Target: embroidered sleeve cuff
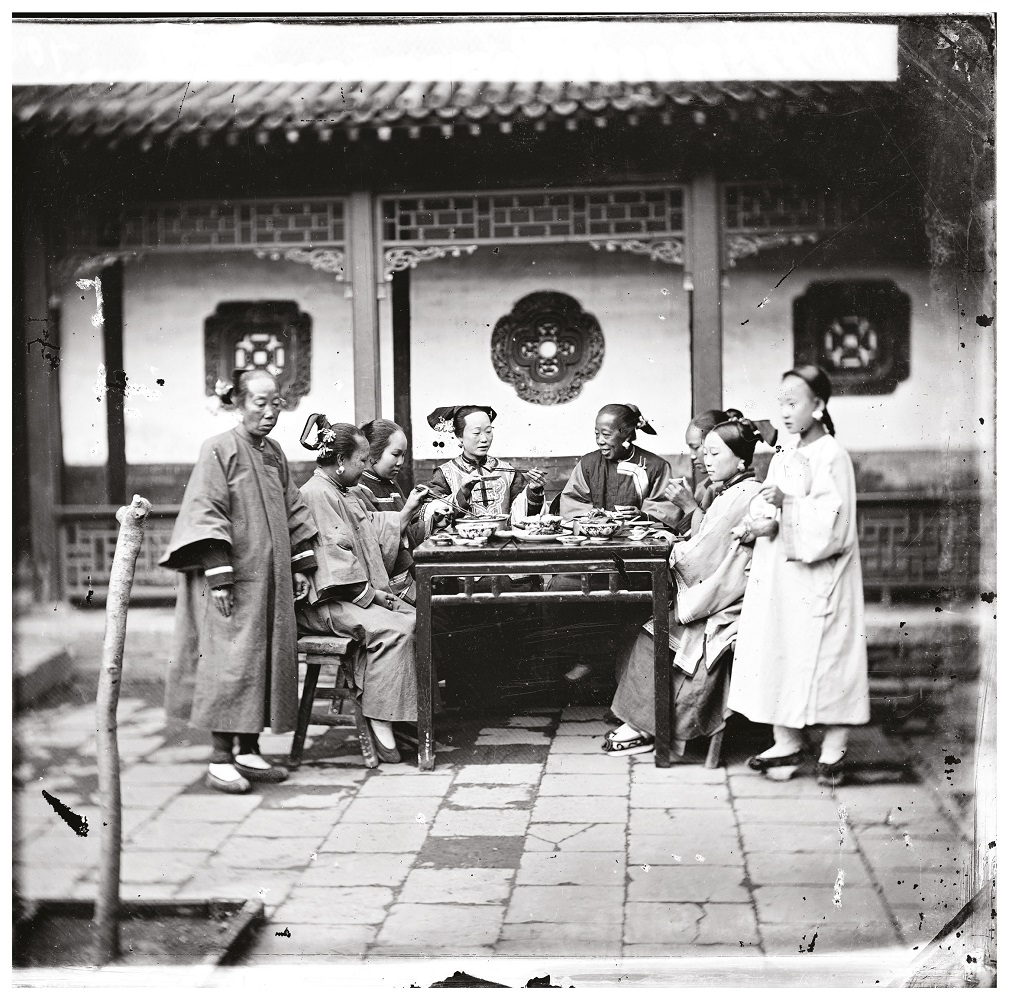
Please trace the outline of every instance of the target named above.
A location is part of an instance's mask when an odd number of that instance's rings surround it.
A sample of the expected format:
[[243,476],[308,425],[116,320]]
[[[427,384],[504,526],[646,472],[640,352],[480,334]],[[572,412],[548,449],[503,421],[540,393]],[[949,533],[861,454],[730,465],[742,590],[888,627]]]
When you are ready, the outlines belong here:
[[318,564],[313,550],[309,549],[292,555],[291,563],[293,572],[312,573],[317,569]]
[[374,599],[375,595],[375,590],[370,584],[366,583],[360,593],[353,599],[353,603],[363,608],[370,606]]
[[229,565],[225,565],[205,570],[205,576],[209,585],[213,588],[225,586],[230,586],[234,584],[234,576],[233,567]]

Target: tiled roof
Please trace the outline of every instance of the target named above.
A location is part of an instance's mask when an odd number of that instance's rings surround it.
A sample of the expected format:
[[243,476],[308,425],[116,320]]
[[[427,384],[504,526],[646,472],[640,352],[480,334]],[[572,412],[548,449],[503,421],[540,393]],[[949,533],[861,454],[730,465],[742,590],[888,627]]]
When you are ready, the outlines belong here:
[[748,109],[764,115],[769,107],[790,111],[812,108],[823,111],[838,104],[893,90],[893,85],[839,82],[680,83],[676,82],[605,83],[419,83],[415,82],[217,83],[144,83],[13,87],[13,117],[21,132],[116,142],[133,138],[144,144],[170,136],[195,133],[202,141],[252,131],[265,142],[270,133],[280,130],[293,142],[307,132],[327,140],[334,129],[349,130],[353,138],[363,129],[377,129],[379,138],[388,138],[394,128],[440,128],[449,135],[456,127],[477,135],[482,127],[508,132],[512,124],[563,120],[575,128],[580,119],[604,126],[609,120],[654,114],[671,121],[674,114],[695,113],[724,108],[731,118]]

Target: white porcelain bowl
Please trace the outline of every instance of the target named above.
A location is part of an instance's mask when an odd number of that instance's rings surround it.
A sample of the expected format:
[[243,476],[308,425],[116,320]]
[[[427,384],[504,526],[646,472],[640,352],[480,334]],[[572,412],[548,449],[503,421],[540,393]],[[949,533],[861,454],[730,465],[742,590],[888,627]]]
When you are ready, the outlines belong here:
[[455,524],[456,531],[460,537],[467,539],[488,538],[501,523],[500,519],[459,519]]

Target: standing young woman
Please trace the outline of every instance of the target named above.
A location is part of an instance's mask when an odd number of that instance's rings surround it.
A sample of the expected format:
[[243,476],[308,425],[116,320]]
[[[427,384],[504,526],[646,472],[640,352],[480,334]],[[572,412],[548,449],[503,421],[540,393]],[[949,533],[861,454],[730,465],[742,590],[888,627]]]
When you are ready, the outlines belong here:
[[376,751],[381,761],[396,763],[401,759],[392,730],[393,721],[416,721],[417,697],[414,646],[415,611],[391,591],[390,573],[402,548],[402,517],[416,511],[423,493],[419,488],[410,493],[402,512],[374,512],[367,508],[355,488],[371,455],[368,441],[357,427],[344,423],[330,424],[322,414],[311,414],[301,437],[302,446],[318,452],[317,467],[311,480],[300,488],[302,496],[320,531],[317,546],[318,567],[306,600],[298,609],[297,620],[300,634],[356,635],[362,638],[354,668],[355,685],[361,692],[363,711],[374,733]]
[[190,478],[168,548],[160,565],[183,572],[176,605],[175,648],[166,687],[167,712],[212,732],[213,750],[206,781],[211,788],[230,793],[248,793],[251,781],[278,782],[288,778],[287,769],[265,761],[259,753],[258,735],[268,723],[274,732],[287,732],[295,727],[298,702],[295,603],[309,593],[309,576],[317,567],[311,544],[317,533],[314,522],[290,478],[287,460],[279,445],[269,439],[282,407],[275,378],[266,371],[237,371],[232,386],[222,386],[218,394],[226,405],[236,405],[242,424],[205,442]]
[[740,619],[728,707],[754,721],[773,725],[774,745],[749,761],[750,767],[780,781],[791,777],[802,759],[804,728],[816,724],[827,726],[816,769],[818,782],[829,785],[844,781],[848,726],[868,723],[870,712],[863,596],[856,516],[856,487],[851,459],[834,437],[834,425],[826,409],[832,390],[828,376],[815,365],[803,365],[784,374],[779,395],[783,425],[798,441],[773,457],[761,493],[773,516],[743,523],[739,531],[743,542],[755,541],[749,582]]

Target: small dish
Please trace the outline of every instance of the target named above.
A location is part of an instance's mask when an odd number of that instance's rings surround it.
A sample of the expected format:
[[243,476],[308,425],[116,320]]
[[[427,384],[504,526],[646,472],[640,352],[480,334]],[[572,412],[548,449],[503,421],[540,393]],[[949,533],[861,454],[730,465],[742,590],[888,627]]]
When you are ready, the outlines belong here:
[[479,547],[486,546],[489,536],[475,537],[468,537],[460,536],[453,539],[453,545],[459,547]]
[[558,533],[553,533],[547,534],[536,532],[528,532],[516,527],[513,531],[514,537],[519,541],[528,543],[553,542],[564,536]]
[[444,533],[430,535],[429,541],[434,545],[442,547],[451,546],[453,543],[453,537]]
[[496,519],[460,519],[455,522],[455,530],[461,538],[468,539],[488,538],[501,522]]
[[557,541],[565,547],[575,547],[587,544],[591,540],[586,536],[562,534],[557,537]]

